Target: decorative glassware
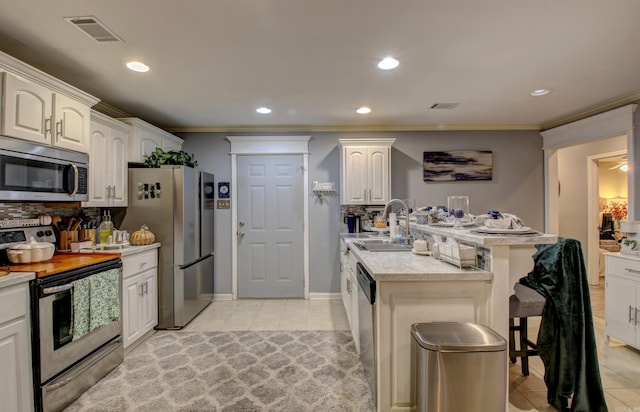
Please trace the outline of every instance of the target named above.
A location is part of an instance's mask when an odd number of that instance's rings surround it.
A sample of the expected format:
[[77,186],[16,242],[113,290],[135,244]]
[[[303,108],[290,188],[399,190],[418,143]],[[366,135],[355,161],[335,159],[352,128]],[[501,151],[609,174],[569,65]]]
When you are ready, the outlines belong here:
[[454,227],[460,226],[463,224],[468,223],[469,219],[469,203],[468,196],[448,196],[447,200],[448,204],[449,213],[454,216]]

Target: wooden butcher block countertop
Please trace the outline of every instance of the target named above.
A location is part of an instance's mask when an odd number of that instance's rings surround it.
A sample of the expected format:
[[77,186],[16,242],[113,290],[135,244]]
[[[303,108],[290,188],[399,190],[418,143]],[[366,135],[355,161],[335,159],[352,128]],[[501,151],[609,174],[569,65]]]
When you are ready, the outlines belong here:
[[39,278],[95,264],[119,258],[120,253],[56,253],[51,260],[42,262],[26,264],[15,264],[10,267],[11,272],[35,272],[37,277]]

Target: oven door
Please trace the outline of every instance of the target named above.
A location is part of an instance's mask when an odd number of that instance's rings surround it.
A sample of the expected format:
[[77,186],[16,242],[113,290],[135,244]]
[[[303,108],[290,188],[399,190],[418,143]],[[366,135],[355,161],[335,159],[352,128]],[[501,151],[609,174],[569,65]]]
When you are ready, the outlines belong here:
[[[37,286],[38,301],[37,314],[39,346],[39,360],[40,372],[39,383],[43,383],[86,357],[99,348],[122,334],[121,264],[119,259],[115,263],[95,265],[88,268],[55,275],[55,280],[48,280]],[[103,274],[114,270],[118,270],[117,292],[117,319],[111,320],[116,316],[92,330],[87,330],[83,336],[79,337],[74,329],[78,323],[79,314],[74,312],[78,307],[73,300],[78,299],[79,291],[75,290],[79,281]]]
[[43,201],[88,201],[87,187],[88,173],[88,167],[85,163],[74,161],[47,157],[34,154],[20,153],[9,150],[0,149],[0,200]]

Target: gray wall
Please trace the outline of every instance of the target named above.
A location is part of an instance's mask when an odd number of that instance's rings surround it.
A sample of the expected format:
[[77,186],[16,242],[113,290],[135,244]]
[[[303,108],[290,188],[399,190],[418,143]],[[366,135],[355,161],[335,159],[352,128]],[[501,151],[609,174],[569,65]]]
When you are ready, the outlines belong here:
[[[447,195],[468,195],[470,200],[470,213],[481,214],[490,209],[495,209],[515,213],[524,220],[527,225],[540,230],[544,228],[543,177],[543,162],[542,139],[537,131],[438,131],[432,132],[393,132],[311,133],[309,164],[309,181],[336,182],[337,193],[340,193],[340,154],[338,148],[338,138],[354,138],[393,137],[397,139],[392,150],[392,196],[398,198],[415,198],[417,206],[440,204],[446,204]],[[339,196],[329,197],[327,202],[322,202],[310,194],[310,293],[336,293],[340,291],[339,264],[339,233],[341,229]],[[426,183],[422,179],[422,161],[423,151],[458,149],[492,150],[494,158],[493,180],[484,182]],[[215,174],[217,181],[230,181],[230,144],[225,138],[227,133],[184,133],[179,136],[185,139],[183,149],[196,155],[200,167]],[[216,210],[216,265],[215,294],[231,294],[231,210]],[[270,133],[252,133],[256,135],[267,135]],[[298,136],[306,133],[291,133]]]

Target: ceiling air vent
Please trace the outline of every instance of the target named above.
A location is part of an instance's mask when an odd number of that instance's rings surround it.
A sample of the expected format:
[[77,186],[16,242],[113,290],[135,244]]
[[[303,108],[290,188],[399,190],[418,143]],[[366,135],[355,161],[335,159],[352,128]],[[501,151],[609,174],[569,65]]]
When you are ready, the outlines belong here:
[[69,22],[96,41],[100,43],[104,43],[123,42],[123,40],[114,33],[96,18],[93,16],[88,16],[84,17],[68,17],[64,19]]
[[430,105],[430,109],[436,109],[451,110],[458,106],[461,103],[434,103],[431,107]]

